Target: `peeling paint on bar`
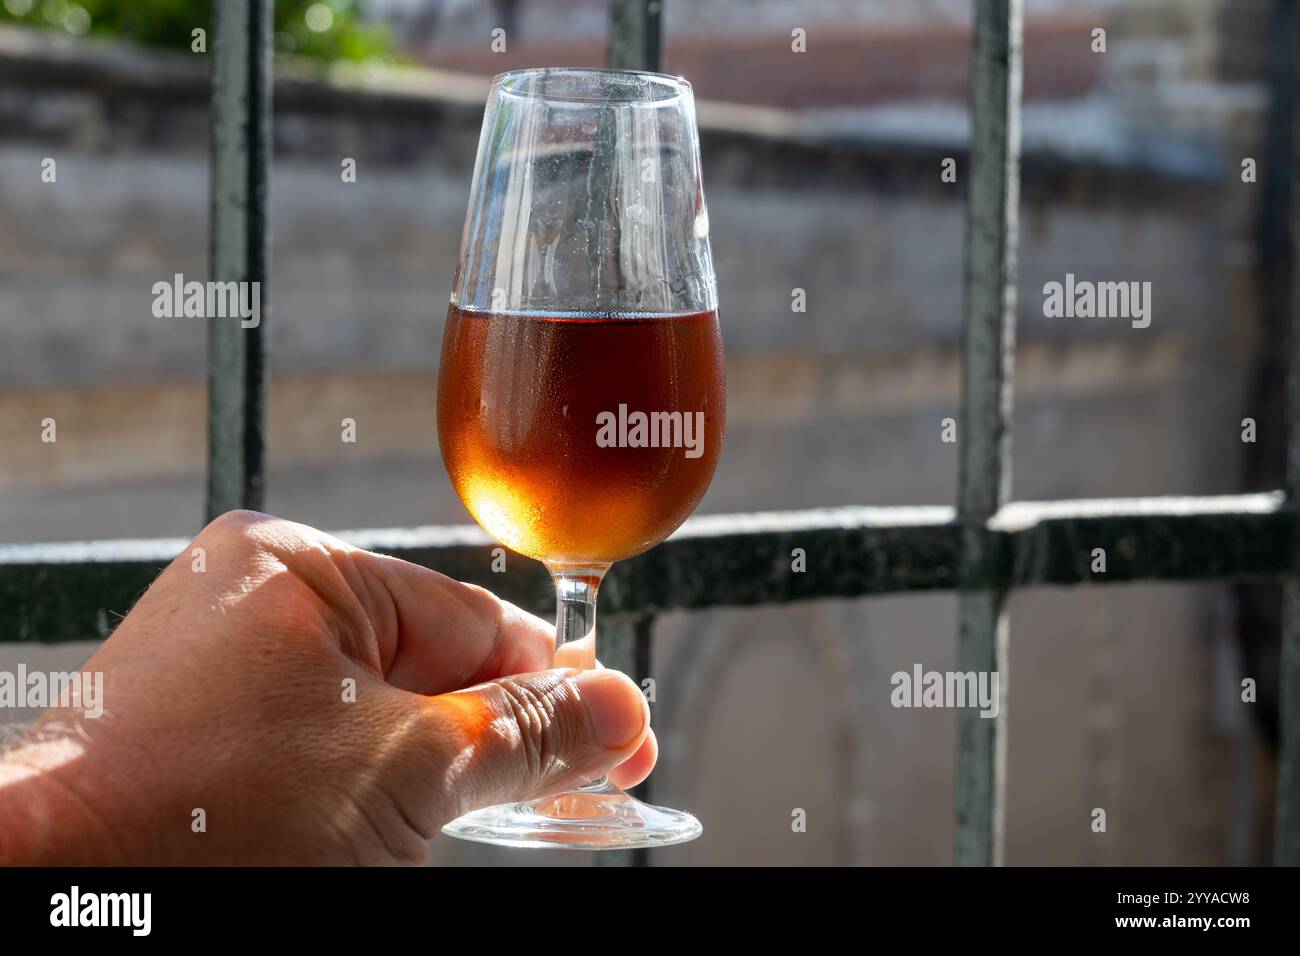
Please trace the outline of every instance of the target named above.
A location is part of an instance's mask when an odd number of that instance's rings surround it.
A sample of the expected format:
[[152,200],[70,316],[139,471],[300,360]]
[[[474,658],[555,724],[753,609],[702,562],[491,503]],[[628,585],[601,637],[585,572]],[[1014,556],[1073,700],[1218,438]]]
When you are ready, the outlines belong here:
[[[600,620],[680,609],[769,604],[958,588],[961,529],[951,508],[848,508],[693,518],[668,541],[644,555],[616,565],[602,588]],[[1277,577],[1290,571],[1299,515],[1284,506],[1281,492],[1201,498],[1104,499],[1073,502],[1008,504],[981,529],[988,561],[972,571],[971,583],[987,588]],[[111,621],[122,615],[165,565],[187,547],[187,539],[168,539],[0,545],[0,641],[61,641],[95,639],[97,614],[103,608]],[[493,542],[478,528],[459,526],[341,532],[339,536],[359,547],[381,551],[484,586],[537,613],[550,617],[555,596],[542,565],[512,554],[505,573],[491,572]],[[1095,575],[1090,568],[1092,547],[1107,548],[1107,572]],[[804,549],[808,567],[801,573],[791,569],[793,548]]]
[[[1002,556],[1001,540],[983,527],[1009,497],[1011,420],[1019,180],[1021,64],[1021,0],[975,0],[970,75],[970,140],[965,248],[962,403],[960,425],[959,511],[962,524],[958,652],[960,670],[999,674],[1004,704],[1008,691],[1007,628],[1003,604],[1006,591],[984,584]],[[956,823],[955,864],[984,866],[1000,864],[1005,807],[1006,707],[995,720],[982,720],[975,711],[962,709],[957,713]]]

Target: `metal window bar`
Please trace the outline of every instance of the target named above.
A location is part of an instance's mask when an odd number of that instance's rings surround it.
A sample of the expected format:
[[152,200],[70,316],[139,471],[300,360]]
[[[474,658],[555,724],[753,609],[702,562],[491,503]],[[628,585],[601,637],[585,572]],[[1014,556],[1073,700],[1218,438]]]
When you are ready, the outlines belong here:
[[[1268,263],[1271,251],[1265,250],[1264,281],[1281,286],[1272,293],[1269,308],[1279,314],[1266,316],[1265,322],[1289,329],[1286,412],[1287,418],[1286,507],[1300,511],[1300,258],[1300,189],[1296,185],[1300,172],[1300,95],[1297,91],[1297,54],[1300,50],[1300,3],[1295,0],[1275,0],[1271,26],[1275,39],[1271,46],[1271,114],[1268,126],[1270,159],[1291,174],[1270,176],[1271,181],[1283,184],[1274,198],[1280,208],[1265,211],[1265,230],[1274,217],[1290,216],[1290,230],[1279,228],[1277,250],[1287,255],[1290,263]],[[1300,866],[1300,575],[1300,560],[1296,561],[1283,581],[1283,605],[1279,676],[1279,732],[1280,750],[1273,860],[1279,865]],[[1290,286],[1285,283],[1287,265],[1291,265]]]
[[266,364],[267,325],[270,311],[268,194],[271,142],[271,33],[273,0],[250,0],[246,3],[218,3],[213,6],[213,51],[211,63],[210,268],[212,281],[258,283],[260,323],[246,329],[240,321],[213,317],[208,319],[209,432],[206,512],[208,519],[235,508],[261,509],[264,500]]
[[1019,117],[1021,74],[1021,0],[975,0],[970,77],[970,114],[971,130],[965,246],[965,311],[962,330],[962,396],[958,504],[963,533],[960,572],[958,671],[998,672],[1002,705],[995,719],[981,719],[975,710],[960,709],[957,716],[956,825],[955,863],[984,866],[1000,863],[1006,764],[1006,699],[1009,691],[1007,622],[1004,608],[1005,590],[977,586],[981,566],[988,559],[979,530],[1007,500],[1010,484],[1010,454],[1019,169]]
[[[606,64],[609,68],[659,72],[661,68],[662,32],[662,0],[610,0],[608,10],[608,28]],[[652,615],[644,613],[610,615],[606,614],[598,628],[597,647],[602,662],[625,672],[639,683],[651,675],[652,661],[651,654],[654,620]],[[628,851],[615,851],[596,854],[595,861],[598,865],[648,865],[649,850],[641,848]],[[652,803],[650,780],[632,790],[639,799]]]
[[[931,590],[957,590],[961,596],[960,666],[1004,669],[1007,661],[1002,599],[1013,588],[1041,585],[1110,585],[1135,581],[1229,581],[1281,578],[1284,588],[1281,743],[1274,863],[1300,866],[1300,367],[1300,290],[1289,301],[1287,478],[1284,490],[1245,495],[1007,503],[1019,97],[1020,0],[975,0],[971,96],[972,127],[963,338],[963,400],[958,508],[851,508],[695,518],[659,548],[615,567],[603,589],[603,658],[636,674],[648,673],[652,615],[666,610],[753,605]],[[269,0],[254,0],[247,13],[217,14],[213,87],[213,276],[267,278],[265,194],[269,141]],[[0,546],[0,642],[67,642],[110,631],[107,614],[123,615],[164,566],[184,550],[185,539]],[[209,513],[261,500],[264,369],[261,334],[228,339],[222,334],[210,352],[213,432]],[[519,605],[547,613],[553,599],[544,570],[516,565],[488,581],[492,542],[477,528],[416,528],[343,533],[352,542],[489,586]],[[1001,860],[1004,754],[1003,717],[966,727],[959,718],[957,863],[990,864]],[[609,64],[627,68],[656,68],[661,28],[659,0],[611,0]],[[1295,49],[1300,23],[1293,0],[1277,0],[1277,25],[1289,35],[1279,48]],[[1092,547],[1104,547],[1110,559],[1104,576],[1089,569]],[[790,574],[788,556],[798,546],[808,554],[807,573]],[[1300,191],[1291,190],[1291,234],[1300,234]],[[1296,138],[1287,136],[1284,150],[1296,175]],[[1295,90],[1288,91],[1284,121],[1295,121]],[[1294,83],[1293,59],[1282,83]],[[244,71],[237,49],[250,53]]]

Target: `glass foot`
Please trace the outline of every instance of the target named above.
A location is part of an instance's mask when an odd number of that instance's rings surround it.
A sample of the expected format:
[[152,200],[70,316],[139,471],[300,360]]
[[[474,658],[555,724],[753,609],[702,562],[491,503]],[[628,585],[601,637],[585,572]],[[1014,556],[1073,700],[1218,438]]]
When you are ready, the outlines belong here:
[[702,826],[692,814],[645,804],[606,782],[602,782],[524,803],[500,804],[469,813],[444,826],[444,834],[467,840],[504,846],[598,850],[669,846],[690,841],[701,834]]

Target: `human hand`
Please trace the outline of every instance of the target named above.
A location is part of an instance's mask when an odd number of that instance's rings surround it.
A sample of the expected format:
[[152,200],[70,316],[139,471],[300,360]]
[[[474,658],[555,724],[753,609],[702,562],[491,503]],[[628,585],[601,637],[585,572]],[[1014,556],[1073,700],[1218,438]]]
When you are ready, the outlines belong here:
[[[384,864],[425,862],[428,841],[444,823],[480,806],[539,797],[608,774],[616,786],[631,787],[649,775],[658,754],[645,699],[630,679],[614,670],[550,670],[554,638],[551,626],[479,588],[393,558],[362,551],[315,529],[255,513],[233,512],[213,521],[158,578],[82,671],[104,673],[104,717],[79,720],[79,735],[54,735],[0,758],[0,863],[123,864]],[[57,708],[42,718],[38,731],[75,716]],[[191,549],[204,549],[206,570],[192,570]]]

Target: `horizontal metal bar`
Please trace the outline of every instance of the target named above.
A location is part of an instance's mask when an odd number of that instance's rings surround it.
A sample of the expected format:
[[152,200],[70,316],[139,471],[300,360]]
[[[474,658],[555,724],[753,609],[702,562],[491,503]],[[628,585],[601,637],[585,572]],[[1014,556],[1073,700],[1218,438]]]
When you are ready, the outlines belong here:
[[[602,588],[602,616],[851,597],[957,588],[962,527],[953,508],[849,508],[693,518],[665,543],[642,556],[615,565]],[[974,586],[993,588],[1156,581],[1241,580],[1289,573],[1300,514],[1285,508],[1281,491],[1249,495],[1196,498],[1107,499],[1006,505],[986,524],[966,529],[985,536],[984,561],[971,571]],[[60,641],[96,639],[123,614],[165,565],[184,550],[188,541],[177,539],[0,545],[0,641]],[[358,546],[387,553],[484,586],[519,605],[549,617],[554,599],[549,578],[539,563],[510,553],[504,572],[493,572],[495,543],[474,527],[424,527],[341,532],[338,536]],[[1104,551],[1105,571],[1094,571],[1096,548]]]

